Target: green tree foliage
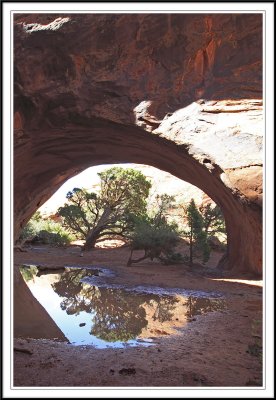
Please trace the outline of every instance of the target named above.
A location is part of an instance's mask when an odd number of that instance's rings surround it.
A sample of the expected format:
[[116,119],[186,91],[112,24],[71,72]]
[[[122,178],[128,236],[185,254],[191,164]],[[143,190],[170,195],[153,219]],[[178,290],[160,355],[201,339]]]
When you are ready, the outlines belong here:
[[[179,232],[175,223],[169,223],[166,218],[166,212],[175,199],[171,196],[166,195],[162,195],[158,196],[159,206],[155,211],[154,215],[150,216],[146,214],[134,217],[133,226],[133,231],[130,236],[131,244],[131,253],[127,265],[130,266],[134,263],[136,263],[148,258],[152,260],[155,258],[166,264],[175,263],[184,261],[182,256],[178,253],[173,252],[180,240]],[[135,250],[143,250],[145,255],[138,259],[132,259],[132,255]]]
[[35,266],[21,266],[20,269],[20,271],[22,275],[24,280],[27,282],[33,279],[33,277],[37,274],[38,270],[39,269]]
[[203,220],[203,227],[208,236],[213,235],[219,233],[226,235],[226,231],[224,218],[220,208],[217,205],[213,206],[210,204],[206,204],[208,205],[203,205],[199,207],[199,210],[202,216]]
[[189,242],[189,260],[190,266],[192,266],[195,254],[195,252],[201,253],[202,261],[207,262],[209,258],[210,254],[210,248],[208,244],[208,238],[206,230],[204,228],[204,219],[197,207],[195,203],[194,199],[192,199],[186,208],[186,212],[187,224],[189,229],[184,232],[184,235],[188,238]]
[[36,211],[32,217],[24,227],[21,232],[20,237],[20,241],[24,241],[30,239],[38,233],[42,228],[42,217],[40,212],[38,211]]
[[164,218],[168,219],[169,216],[170,218],[170,212],[176,207],[175,204],[175,197],[171,195],[165,194],[158,195],[160,194],[158,194],[149,202],[148,207],[148,214],[153,217],[158,218]]
[[151,184],[142,173],[130,168],[126,169],[119,167],[113,167],[98,174],[101,179],[100,185],[100,189],[98,193],[89,193],[88,190],[76,188],[67,194],[67,204],[59,208],[58,215],[62,217],[62,222],[64,227],[78,235],[79,238],[85,240],[84,250],[93,249],[97,241],[116,236],[126,237],[129,231],[132,219],[130,215],[134,214],[139,215],[145,212],[146,208],[146,202]]
[[37,243],[46,244],[59,247],[60,246],[65,246],[69,244],[70,242],[69,236],[66,232],[65,234],[61,233],[52,232],[48,230],[40,230],[36,236],[32,239],[32,243]]
[[37,211],[28,222],[23,229],[20,236],[19,241],[23,243],[27,241],[34,243],[39,243],[52,245],[57,246],[63,246],[69,244],[74,238],[66,231],[64,229],[61,224],[54,221],[50,218],[43,218],[40,212]]
[[[136,220],[134,230],[131,236],[131,253],[127,265],[131,266],[132,263],[136,263],[145,259],[149,258],[152,260],[155,258],[165,262],[168,257],[172,255],[175,248],[179,241],[179,237],[175,225],[167,223],[165,220],[159,221],[154,218],[144,216]],[[133,250],[144,250],[144,256],[136,260],[132,260]]]

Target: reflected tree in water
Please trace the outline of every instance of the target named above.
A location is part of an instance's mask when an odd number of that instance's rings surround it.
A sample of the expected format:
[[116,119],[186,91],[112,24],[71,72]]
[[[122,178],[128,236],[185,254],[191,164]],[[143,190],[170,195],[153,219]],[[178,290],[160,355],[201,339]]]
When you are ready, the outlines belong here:
[[180,301],[171,296],[165,296],[167,297],[159,298],[158,300],[155,311],[153,316],[153,320],[157,320],[162,323],[166,321],[171,321],[174,315],[174,311],[176,307],[176,303]]
[[81,278],[94,274],[86,270],[74,270],[61,274],[59,281],[52,284],[54,291],[60,296],[64,298],[61,304],[61,308],[71,315],[73,314],[77,315],[82,311],[92,314],[91,322],[92,322],[91,334],[103,340],[110,342],[121,341],[125,342],[132,339],[136,338],[148,324],[146,309],[147,305],[155,307],[153,319],[162,322],[171,320],[173,316],[173,311],[178,300],[170,296],[160,296],[152,294],[147,294],[128,292],[124,290],[109,288],[102,288],[94,286],[81,282]]
[[24,266],[24,265],[19,268],[24,280],[27,282],[33,279],[36,275],[38,271],[38,268],[35,266]]
[[91,330],[91,334],[102,339],[110,342],[119,341],[127,341],[136,338],[148,324],[145,310],[143,307],[144,299],[140,296],[135,296],[122,290],[115,289],[99,288],[94,286],[89,290],[94,292],[94,297],[92,294],[93,303],[93,307],[96,312],[95,316],[93,318],[94,325]]
[[208,312],[221,310],[225,305],[225,301],[221,299],[214,299],[195,297],[189,296],[186,301],[185,304],[187,307],[186,317],[191,318],[196,315],[200,315]]
[[[70,271],[67,271],[60,275],[60,280],[52,284],[54,291],[61,297],[68,299],[68,302],[66,302],[66,306],[62,307],[62,309],[68,310],[72,307],[70,305],[71,303],[73,310],[81,300],[77,298],[82,289],[83,285],[81,279],[86,276],[91,276],[95,273],[82,269],[75,269]],[[76,309],[72,312],[68,312],[68,314],[77,314]]]
[[168,299],[163,299],[156,295],[140,294],[136,294],[123,290],[102,288],[92,287],[96,294],[93,298],[93,307],[97,314],[93,318],[94,325],[91,331],[92,334],[104,340],[112,342],[117,341],[125,341],[136,338],[148,324],[148,317],[146,311],[146,305],[152,306],[156,304],[156,308],[154,314],[154,318],[161,322],[172,319],[173,314],[171,311],[173,307],[173,303],[177,301],[172,298]]

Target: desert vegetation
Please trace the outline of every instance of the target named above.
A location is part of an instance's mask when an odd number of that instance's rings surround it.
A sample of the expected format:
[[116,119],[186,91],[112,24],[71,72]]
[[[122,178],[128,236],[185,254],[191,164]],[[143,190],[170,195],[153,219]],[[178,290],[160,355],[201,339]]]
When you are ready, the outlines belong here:
[[[193,266],[195,259],[200,259],[203,264],[209,260],[211,250],[215,243],[223,245],[218,238],[225,240],[226,236],[224,218],[218,206],[212,203],[202,204],[198,206],[192,197],[188,203],[177,201],[174,196],[166,193],[149,196],[152,183],[143,173],[132,168],[123,168],[114,166],[98,173],[100,180],[99,187],[93,191],[83,188],[74,188],[66,194],[66,203],[58,209],[56,213],[45,218],[39,212],[35,213],[22,232],[21,239],[26,242],[47,244],[57,246],[66,246],[73,240],[79,239],[83,241],[82,251],[93,250],[96,244],[109,239],[120,239],[129,247],[130,253],[127,266],[140,262],[146,259],[157,260],[164,264],[175,264],[182,263]],[[181,241],[186,243],[188,247],[188,254],[180,253],[177,248]],[[139,258],[133,258],[138,250],[143,251],[143,255],[139,254]]]

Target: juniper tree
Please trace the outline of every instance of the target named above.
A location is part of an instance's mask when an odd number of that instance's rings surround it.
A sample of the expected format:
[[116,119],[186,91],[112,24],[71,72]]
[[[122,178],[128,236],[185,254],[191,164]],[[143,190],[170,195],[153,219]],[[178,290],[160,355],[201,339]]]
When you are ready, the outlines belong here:
[[188,229],[183,234],[188,238],[189,242],[189,263],[191,267],[193,264],[194,254],[196,250],[200,252],[202,256],[202,261],[204,262],[208,261],[210,254],[210,250],[207,239],[207,233],[204,227],[204,219],[201,214],[196,205],[194,199],[191,200],[186,208],[186,214]]
[[85,239],[83,250],[93,249],[97,241],[116,236],[125,237],[129,231],[130,227],[132,214],[139,215],[144,213],[146,209],[146,202],[151,184],[142,173],[131,168],[112,167],[98,174],[101,180],[99,191],[92,193],[85,189],[75,188],[71,191],[67,193],[67,202],[64,206],[59,208],[58,214],[62,219],[62,223],[64,227],[78,235],[80,239]]

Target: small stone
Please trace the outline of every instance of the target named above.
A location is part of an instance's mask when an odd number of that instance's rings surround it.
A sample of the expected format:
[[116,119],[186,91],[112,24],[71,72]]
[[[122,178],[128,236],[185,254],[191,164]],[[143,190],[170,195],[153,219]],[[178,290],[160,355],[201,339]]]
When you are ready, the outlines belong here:
[[119,370],[119,374],[127,376],[125,375],[131,375],[136,374],[136,369],[134,368],[121,368],[123,369]]

